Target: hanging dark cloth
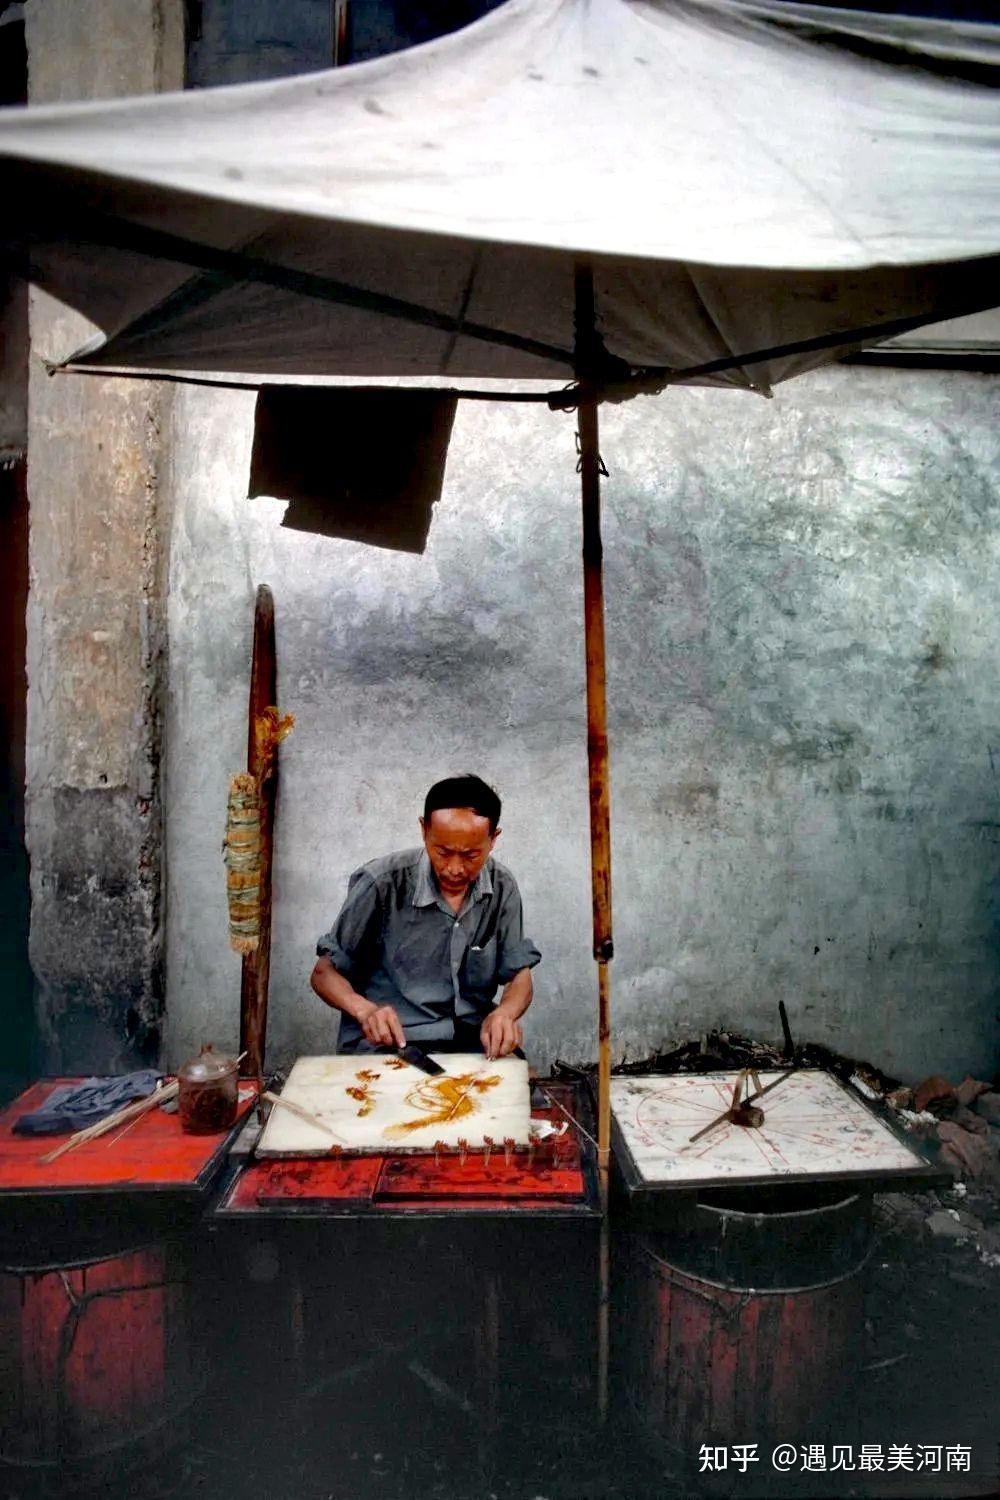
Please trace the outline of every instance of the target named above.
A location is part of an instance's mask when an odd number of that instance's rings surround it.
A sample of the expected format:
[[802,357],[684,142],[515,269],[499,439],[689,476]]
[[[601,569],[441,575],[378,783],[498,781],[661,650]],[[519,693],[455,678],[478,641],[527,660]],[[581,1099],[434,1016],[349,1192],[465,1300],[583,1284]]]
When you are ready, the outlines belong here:
[[440,392],[387,389],[266,386],[258,394],[248,495],[267,495],[290,501],[283,520],[285,527],[411,552],[424,552],[434,503],[440,496],[457,397]]

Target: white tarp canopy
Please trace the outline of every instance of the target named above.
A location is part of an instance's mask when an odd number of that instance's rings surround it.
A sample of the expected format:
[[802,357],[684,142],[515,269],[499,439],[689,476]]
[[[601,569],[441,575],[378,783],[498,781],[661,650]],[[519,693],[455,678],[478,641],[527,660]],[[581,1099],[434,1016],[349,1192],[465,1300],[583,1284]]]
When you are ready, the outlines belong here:
[[[478,23],[434,43],[356,66],[272,82],[117,101],[2,111],[0,153],[10,225],[1,238],[24,272],[95,321],[107,339],[79,360],[92,366],[310,376],[418,376],[426,379],[569,378],[574,364],[574,263],[593,266],[598,326],[609,352],[631,366],[686,370],[719,361],[736,364],[695,378],[764,387],[898,329],[898,320],[933,321],[1000,303],[1000,42],[991,26],[867,16],[769,0],[510,0]],[[738,357],[785,349],[742,368]]]

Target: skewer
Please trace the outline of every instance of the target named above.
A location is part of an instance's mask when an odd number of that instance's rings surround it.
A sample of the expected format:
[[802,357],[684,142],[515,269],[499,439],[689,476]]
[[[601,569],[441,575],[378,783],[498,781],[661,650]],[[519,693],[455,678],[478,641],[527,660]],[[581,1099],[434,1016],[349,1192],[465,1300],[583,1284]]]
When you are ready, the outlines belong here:
[[262,1097],[273,1105],[279,1105],[306,1122],[322,1130],[333,1138],[333,1140],[342,1146],[344,1140],[328,1124],[317,1115],[290,1100],[266,1090]]
[[131,1103],[92,1125],[76,1132],[58,1146],[40,1158],[40,1163],[49,1164],[76,1147],[94,1140],[169,1100],[177,1095],[179,1088],[178,1082],[174,1080],[141,1099]]
[[582,1126],[567,1109],[562,1106],[547,1090],[540,1086],[542,1095],[552,1106],[560,1111],[581,1135],[597,1148],[597,1141]]
[[504,1140],[504,1150],[505,1166],[510,1166],[515,1147],[515,1139],[512,1137],[506,1137]]
[[464,1167],[466,1160],[468,1149],[468,1140],[465,1138],[459,1138],[458,1143],[458,1149],[460,1165]]
[[459,1095],[456,1099],[452,1107],[444,1117],[444,1121],[450,1120],[454,1115],[461,1104],[466,1099],[477,1082],[487,1076],[487,1069],[481,1069],[470,1078],[466,1087]]
[[488,1135],[484,1135],[483,1139],[484,1143],[484,1168],[488,1168],[492,1151],[495,1143],[493,1138]]
[[115,1135],[110,1138],[106,1143],[109,1146],[116,1143],[127,1133],[131,1130],[142,1116],[138,1115],[129,1122]]

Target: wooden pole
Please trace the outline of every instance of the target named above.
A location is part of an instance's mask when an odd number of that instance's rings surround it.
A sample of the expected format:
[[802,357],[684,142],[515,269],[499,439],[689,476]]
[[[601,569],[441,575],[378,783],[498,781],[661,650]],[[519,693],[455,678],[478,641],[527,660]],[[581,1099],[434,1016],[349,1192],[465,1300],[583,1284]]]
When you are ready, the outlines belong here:
[[[610,1257],[608,1210],[610,1146],[610,962],[613,956],[610,829],[610,784],[606,694],[606,663],[603,584],[603,550],[600,513],[600,460],[597,400],[584,400],[578,410],[582,510],[584,609],[593,927],[593,951],[598,970],[598,1169],[602,1214],[598,1339],[598,1407],[602,1421],[607,1413],[609,1344]],[[591,267],[577,264],[575,278],[576,341],[581,379],[586,379],[586,367],[596,341],[593,277]]]
[[[241,982],[240,1051],[246,1053],[241,1076],[256,1078],[262,1092],[267,1019],[271,934],[271,884],[274,822],[277,788],[277,761],[275,757],[273,770],[260,786],[260,924],[258,950],[243,957]],[[259,757],[257,723],[266,708],[277,704],[277,674],[273,594],[266,585],[260,585],[256,592],[248,719],[247,769],[259,782],[264,768]]]
[[332,55],[331,59],[334,66],[341,66],[349,61],[349,0],[333,0]]
[[[603,552],[600,511],[600,460],[597,399],[582,402],[578,412],[582,506],[584,605],[593,925],[593,952],[598,968],[598,1162],[602,1192],[606,1196],[610,1149],[610,987],[609,964],[613,956],[610,827],[610,786],[606,694],[606,662],[603,589]],[[593,280],[589,267],[577,267],[576,280],[577,345],[593,337],[594,321]]]

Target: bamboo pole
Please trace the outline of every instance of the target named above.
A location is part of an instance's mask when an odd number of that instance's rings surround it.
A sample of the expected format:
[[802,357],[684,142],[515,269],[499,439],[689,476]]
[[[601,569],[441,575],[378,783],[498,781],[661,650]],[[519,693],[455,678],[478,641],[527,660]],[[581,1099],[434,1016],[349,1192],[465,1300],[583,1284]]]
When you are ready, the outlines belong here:
[[[606,661],[603,588],[603,552],[600,511],[600,460],[597,400],[584,400],[578,410],[582,513],[584,609],[593,928],[593,951],[598,971],[598,1172],[602,1213],[598,1323],[598,1407],[600,1419],[606,1418],[608,1397],[610,1268],[610,1245],[608,1215],[610,1147],[610,1011],[611,995],[609,965],[613,955],[610,829],[610,784],[606,694]],[[592,269],[578,264],[575,276],[575,311],[578,372],[583,381],[597,342]]]
[[[240,1027],[240,1050],[246,1054],[242,1075],[255,1079],[262,1095],[267,1018],[271,937],[271,885],[274,819],[277,789],[277,758],[272,772],[260,785],[260,832],[259,941],[256,951],[242,957]],[[277,704],[277,676],[273,595],[267,585],[260,585],[256,593],[248,717],[247,770],[261,783],[262,769],[257,723],[266,709]]]

